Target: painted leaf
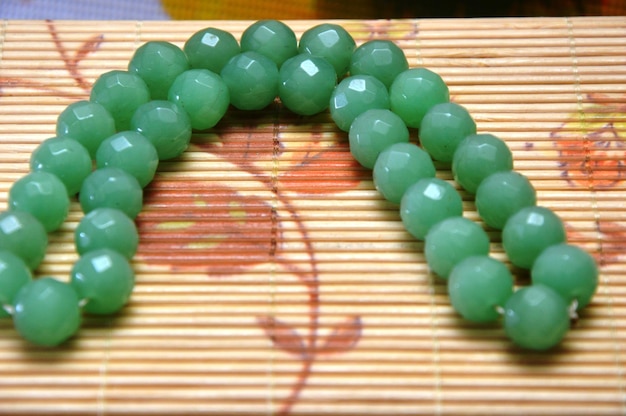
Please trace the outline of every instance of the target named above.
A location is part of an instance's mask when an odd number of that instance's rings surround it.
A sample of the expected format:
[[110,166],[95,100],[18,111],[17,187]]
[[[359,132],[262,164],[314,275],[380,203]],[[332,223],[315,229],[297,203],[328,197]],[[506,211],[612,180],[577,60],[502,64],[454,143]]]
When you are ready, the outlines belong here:
[[301,337],[296,330],[287,324],[271,316],[262,316],[257,318],[260,327],[262,328],[266,335],[276,347],[286,352],[303,358],[307,355],[305,345]]
[[362,332],[362,322],[360,316],[349,316],[343,321],[337,324],[325,339],[318,352],[324,354],[344,353],[354,348],[360,339]]

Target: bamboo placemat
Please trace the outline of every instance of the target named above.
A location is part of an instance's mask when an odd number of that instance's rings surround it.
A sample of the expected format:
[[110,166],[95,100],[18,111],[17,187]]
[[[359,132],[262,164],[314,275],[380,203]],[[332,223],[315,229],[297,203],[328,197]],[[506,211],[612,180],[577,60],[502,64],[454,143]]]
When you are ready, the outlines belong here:
[[[626,17],[598,18],[361,21],[341,21],[360,43],[371,38],[391,38],[403,48],[412,66],[423,65],[443,75],[454,100],[470,109],[480,131],[500,135],[514,151],[515,168],[529,177],[537,189],[539,204],[552,208],[566,221],[570,240],[595,254],[602,269],[597,295],[560,347],[547,353],[531,353],[511,346],[499,326],[479,326],[462,321],[450,308],[445,284],[427,272],[421,244],[406,235],[395,206],[382,200],[373,187],[370,173],[353,162],[346,145],[346,135],[334,127],[327,113],[309,118],[296,117],[276,104],[255,114],[231,111],[215,130],[194,135],[193,145],[179,160],[162,163],[156,181],[146,190],[146,207],[138,220],[143,242],[135,262],[138,282],[130,305],[113,318],[88,318],[74,340],[56,349],[35,348],[20,341],[8,320],[0,321],[0,413],[9,414],[316,414],[350,415],[385,414],[625,414],[626,286],[625,156],[626,118]],[[0,25],[0,209],[5,209],[10,185],[28,171],[29,153],[43,140],[54,135],[56,117],[69,103],[86,98],[94,78],[109,69],[124,69],[134,50],[145,41],[161,39],[181,45],[194,31],[213,25],[239,34],[250,22],[84,22],[2,21]],[[38,273],[67,277],[75,257],[72,232],[81,216],[76,202],[64,229],[51,235],[48,254]],[[494,257],[503,258],[498,232],[490,232]],[[477,220],[472,198],[463,192],[466,216]],[[289,22],[298,35],[317,21]],[[450,170],[438,165],[440,178],[451,179]],[[518,284],[528,284],[528,277],[517,274]]]

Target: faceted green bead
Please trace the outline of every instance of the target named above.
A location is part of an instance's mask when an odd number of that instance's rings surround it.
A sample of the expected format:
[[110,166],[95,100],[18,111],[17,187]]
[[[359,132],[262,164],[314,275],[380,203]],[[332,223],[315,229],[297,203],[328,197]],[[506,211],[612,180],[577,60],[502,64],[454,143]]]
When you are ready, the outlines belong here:
[[150,92],[146,84],[141,77],[136,74],[125,71],[114,70],[103,74],[97,79],[92,88],[90,96],[91,101],[101,104],[114,118],[117,131],[130,130],[130,121],[137,108],[150,100]]
[[213,127],[219,122],[226,112],[230,103],[230,97],[228,87],[220,76],[206,69],[195,69],[184,72],[178,76],[170,88],[168,97],[169,101],[176,103],[188,114],[192,128],[198,130],[205,130]]
[[315,26],[305,31],[300,38],[299,49],[299,53],[306,53],[326,59],[334,68],[336,73],[339,78],[343,77],[348,71],[351,58],[356,46],[356,44],[352,36],[341,26],[329,23],[324,23]]
[[96,157],[97,168],[112,167],[118,168],[123,170],[135,177],[142,188],[151,182],[155,174],[159,161],[157,152],[155,148],[149,140],[139,133],[134,131],[126,131],[115,134],[104,141],[98,150]]
[[351,75],[370,75],[375,77],[383,83],[388,88],[391,86],[395,78],[409,67],[408,62],[401,48],[397,46],[394,42],[387,40],[370,40],[359,46],[354,52],[351,58],[350,67],[350,71]]
[[279,86],[278,93],[283,105],[293,112],[300,115],[314,115],[328,108],[330,97],[336,85],[337,79],[336,73],[332,65],[322,58],[312,56],[308,54],[300,54],[286,60],[281,67],[279,73]]
[[532,285],[517,290],[509,299],[505,305],[504,326],[507,336],[516,344],[522,347],[535,350],[546,350],[558,344],[568,331],[570,324],[568,305],[562,297],[549,287],[542,285]]
[[467,110],[463,107],[455,103],[449,102],[435,105],[424,116],[420,124],[419,131],[420,141],[425,150],[430,154],[433,159],[445,162],[452,162],[454,154],[458,146],[463,139],[468,136],[476,133],[476,124]]
[[142,208],[143,198],[143,194],[141,186],[135,177],[118,168],[110,167],[95,170],[84,182],[79,195],[79,201],[83,211],[86,214],[98,208],[106,207],[120,210],[133,219],[138,215]]
[[8,312],[2,307],[8,305],[12,307],[16,295],[22,287],[31,281],[32,275],[28,267],[21,258],[9,251],[5,250],[0,250],[0,318],[10,316]]
[[331,95],[330,104],[330,109],[331,117],[340,129],[347,132],[354,119],[359,115],[370,109],[390,109],[389,96],[387,89],[383,83],[374,77],[369,75],[357,75],[345,78],[339,83]]
[[359,115],[352,123],[349,132],[349,138],[350,150],[354,158],[363,166],[370,169],[373,169],[379,154],[394,143],[407,143],[409,140],[409,132],[407,127],[399,116],[387,109],[371,109]]
[[237,108],[243,110],[259,110],[264,108],[274,101],[278,94],[279,75],[278,68],[274,62],[269,58],[256,52],[248,51],[234,56],[223,68],[220,74],[229,89],[231,104]]
[[525,176],[513,171],[505,171],[492,174],[483,180],[480,184],[476,192],[476,204],[477,210],[480,216],[487,225],[496,229],[502,229],[510,217],[524,207],[533,206],[536,204],[536,191],[530,182]]
[[51,173],[58,177],[63,183],[69,196],[73,196],[79,191],[83,181],[92,172],[92,161],[89,153],[82,145],[75,140],[68,137],[55,137],[44,141],[32,152],[30,160],[30,167],[32,171],[42,171]]
[[522,209],[510,217],[503,229],[502,234],[502,242],[505,250],[511,262],[516,266],[529,269],[531,268],[535,260],[547,247],[564,242],[566,238],[565,228],[560,218],[552,211],[544,207],[533,206]]
[[447,86],[439,75],[425,68],[412,68],[404,71],[397,76],[391,85],[389,90],[391,107],[392,111],[399,115],[409,127],[418,128],[426,112],[436,104],[444,103],[449,101],[449,91]]
[[297,40],[293,31],[284,23],[276,20],[261,20],[254,23],[243,31],[241,38],[241,49],[243,52],[252,51],[259,53],[271,59],[279,68],[289,58],[295,56],[298,52]]
[[71,284],[81,299],[87,299],[84,309],[87,313],[98,314],[111,314],[116,312],[126,304],[133,290],[135,281],[133,270],[127,259],[117,252],[109,249],[101,249],[84,254],[74,265],[71,272]]
[[218,74],[229,60],[240,52],[240,47],[235,37],[230,33],[220,29],[209,27],[196,32],[188,39],[184,45],[183,49],[188,59],[191,68],[198,69],[207,69]]
[[393,203],[400,204],[402,197],[408,188],[422,179],[434,177],[436,172],[434,165],[430,157],[426,152],[416,145],[412,143],[396,143],[383,150],[376,160],[373,170],[373,178],[376,189],[382,194],[384,198]]
[[454,266],[463,260],[472,256],[487,255],[489,251],[489,239],[485,231],[476,223],[466,218],[459,216],[444,219],[432,226],[426,236],[424,252],[427,262],[431,270],[435,272],[440,278],[447,279]]
[[472,194],[476,193],[478,187],[483,180],[492,174],[499,171],[510,171],[513,167],[513,157],[510,150],[504,141],[490,134],[477,134],[466,137],[459,145],[453,156],[452,170],[456,181],[467,191]]
[[598,284],[598,267],[593,257],[587,252],[576,246],[565,244],[558,244],[547,248],[539,255],[533,264],[531,271],[532,284],[542,284],[551,288],[561,295],[569,304],[576,299],[578,311],[583,308],[591,301]]
[[171,43],[163,41],[150,41],[145,43],[136,50],[128,65],[129,72],[139,75],[145,82],[150,92],[150,96],[152,100],[156,100],[167,99],[168,92],[171,85],[176,77],[183,72],[189,69],[189,65],[186,54],[177,46]]
[[44,258],[48,241],[48,236],[42,224],[33,216],[27,212],[15,211],[9,211],[7,212],[0,212],[0,250],[6,250],[13,253],[22,259],[31,270],[35,270]]
[[77,252],[82,255],[92,251],[106,248],[113,250],[121,254],[130,260],[135,254],[137,250],[139,240],[137,228],[133,220],[120,210],[104,207],[94,209],[83,217],[76,229],[74,235]]
[[427,178],[419,181],[408,188],[404,194],[401,201],[400,210],[401,219],[408,232],[416,238],[422,240],[425,238],[432,226],[447,218],[462,215],[462,200],[459,194],[454,187],[447,182],[438,178]]
[[192,131],[190,119],[186,112],[178,105],[172,102],[163,100],[156,100],[144,104],[139,107],[131,119],[131,129],[137,131],[148,139],[156,149],[158,156],[160,160],[167,160],[180,156],[187,148],[191,138]]
[[33,280],[24,286],[18,293],[15,298],[13,319],[15,328],[21,336],[32,343],[44,346],[55,346],[60,344],[76,333],[81,323],[81,312],[79,306],[79,299],[74,289],[68,284],[57,280],[51,277],[45,277]]
[[115,133],[115,121],[109,112],[99,103],[87,101],[79,101],[68,106],[57,118],[56,131],[57,136],[62,137],[69,137],[79,142],[88,151],[91,158],[93,159],[100,144],[106,138]]
[[497,320],[500,316],[496,307],[503,307],[513,293],[514,281],[512,274],[504,263],[488,256],[484,255],[469,257],[458,263],[452,270],[448,279],[448,291],[451,303],[455,310],[466,319],[475,322],[491,322]]

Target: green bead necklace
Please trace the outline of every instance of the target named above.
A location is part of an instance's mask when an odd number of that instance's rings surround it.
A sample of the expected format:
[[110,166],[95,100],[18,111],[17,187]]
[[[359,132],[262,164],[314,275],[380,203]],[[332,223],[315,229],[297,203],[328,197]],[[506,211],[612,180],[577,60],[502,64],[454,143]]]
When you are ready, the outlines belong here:
[[[598,283],[598,267],[590,254],[565,242],[564,224],[553,211],[536,205],[536,192],[526,177],[514,171],[512,153],[504,141],[490,134],[477,134],[475,122],[465,108],[450,101],[448,88],[440,76],[424,68],[410,68],[402,50],[390,40],[372,40],[358,46],[346,30],[336,24],[322,24],[305,31],[298,42],[293,31],[281,21],[262,20],[245,29],[239,44],[232,34],[212,27],[193,33],[182,49],[163,41],[148,42],[137,49],[126,71],[110,71],[97,78],[88,101],[71,104],[57,119],[56,137],[43,141],[31,156],[30,172],[10,188],[8,210],[0,214],[0,317],[12,317],[17,332],[32,343],[48,346],[60,345],[79,329],[82,314],[114,314],[126,304],[132,292],[135,278],[130,262],[138,248],[138,235],[134,220],[143,206],[143,188],[152,181],[159,161],[178,157],[188,146],[193,131],[215,127],[231,105],[242,110],[262,109],[278,97],[285,108],[304,117],[328,110],[338,129],[347,132],[351,153],[362,166],[372,170],[375,187],[386,200],[399,205],[399,215],[408,233],[424,242],[424,255],[431,270],[447,282],[452,306],[462,317],[475,322],[503,321],[505,334],[518,346],[541,351],[557,345],[566,334],[572,316],[590,302]],[[75,231],[75,246],[80,257],[72,269],[69,284],[51,277],[31,278],[46,252],[47,233],[56,230],[68,214],[70,198],[76,195],[85,214]],[[515,290],[510,267],[489,255],[490,240],[484,227],[464,217],[461,196],[452,184],[436,177],[434,161],[450,163],[455,181],[470,194],[475,194],[477,211],[486,227],[502,231],[503,248],[514,266],[530,270],[532,285]],[[409,128],[419,128],[420,146],[409,141]]]

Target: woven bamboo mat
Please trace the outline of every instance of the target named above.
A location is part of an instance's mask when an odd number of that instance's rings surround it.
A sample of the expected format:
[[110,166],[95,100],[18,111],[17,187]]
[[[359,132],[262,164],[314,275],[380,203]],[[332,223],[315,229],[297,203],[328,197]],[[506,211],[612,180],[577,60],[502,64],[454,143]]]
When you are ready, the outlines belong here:
[[[188,152],[178,160],[161,164],[156,181],[145,191],[146,208],[137,220],[143,240],[135,262],[138,283],[130,304],[120,315],[109,318],[87,317],[77,337],[59,349],[41,349],[22,343],[7,320],[0,321],[0,414],[316,414],[350,415],[431,414],[626,414],[626,255],[625,176],[626,98],[626,18],[357,21],[342,22],[360,43],[371,38],[391,38],[403,48],[412,66],[423,65],[443,75],[455,101],[469,108],[480,130],[501,136],[513,150],[516,169],[530,177],[537,190],[540,204],[555,209],[568,225],[569,240],[593,252],[602,268],[598,294],[560,347],[547,353],[530,353],[511,346],[499,326],[478,326],[459,319],[449,305],[445,284],[427,272],[421,245],[404,232],[395,206],[382,200],[373,188],[370,172],[355,165],[346,147],[346,135],[334,128],[327,113],[309,118],[296,117],[276,104],[256,113],[231,112],[215,130],[196,134]],[[4,21],[0,23],[0,209],[5,209],[9,185],[28,171],[29,153],[43,140],[54,135],[56,116],[70,103],[87,97],[91,83],[103,71],[124,68],[134,49],[147,40],[169,40],[181,46],[190,34],[209,25],[240,33],[250,22],[64,22]],[[72,232],[81,216],[76,202],[64,228],[51,236],[48,254],[38,273],[66,278],[75,258]],[[490,232],[494,257],[504,258],[498,233]],[[472,198],[463,192],[466,216],[477,220]],[[289,22],[298,35],[316,21]],[[451,180],[450,170],[439,165],[438,176]],[[528,284],[528,277],[517,274],[519,285]]]

